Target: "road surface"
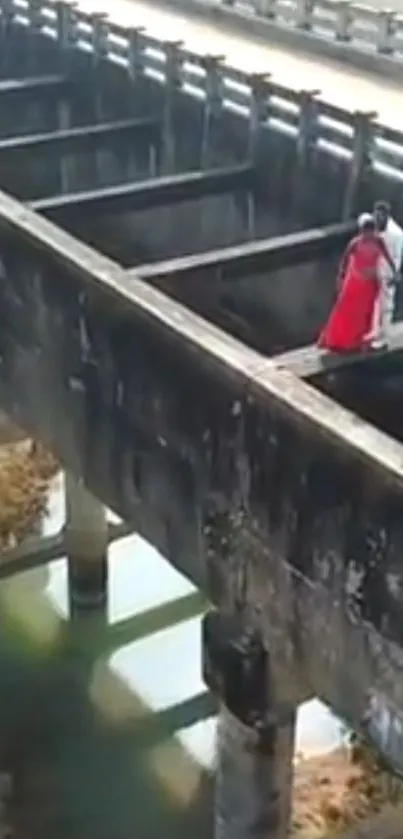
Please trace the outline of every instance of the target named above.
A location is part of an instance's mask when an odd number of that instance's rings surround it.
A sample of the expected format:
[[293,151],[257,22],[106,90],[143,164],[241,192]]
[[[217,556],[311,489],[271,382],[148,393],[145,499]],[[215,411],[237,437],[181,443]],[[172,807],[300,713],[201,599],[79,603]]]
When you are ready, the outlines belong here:
[[[118,23],[128,26],[144,26],[152,36],[165,40],[183,40],[188,48],[197,53],[225,54],[228,64],[250,72],[270,72],[274,80],[289,87],[314,90],[320,88],[323,98],[333,104],[353,110],[376,110],[382,123],[403,131],[403,85],[363,73],[336,62],[317,59],[258,41],[227,32],[221,27],[204,23],[192,18],[187,19],[182,13],[135,0],[81,0],[80,4],[86,11],[105,11]],[[382,0],[371,0],[381,5]],[[395,0],[403,5],[403,0]]]

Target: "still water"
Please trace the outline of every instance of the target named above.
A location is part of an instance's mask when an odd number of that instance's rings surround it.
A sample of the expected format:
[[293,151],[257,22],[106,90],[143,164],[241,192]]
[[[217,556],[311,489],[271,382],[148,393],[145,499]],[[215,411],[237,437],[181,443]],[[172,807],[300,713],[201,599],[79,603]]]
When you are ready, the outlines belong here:
[[[134,834],[155,839],[161,835],[205,837],[211,834],[211,771],[214,765],[215,714],[200,675],[200,619],[204,602],[195,588],[137,535],[120,539],[110,547],[110,595],[106,619],[89,617],[72,625],[67,623],[66,562],[64,558],[0,583],[0,688],[3,699],[3,725],[19,742],[24,765],[30,766],[27,785],[35,804],[32,825],[37,819],[42,839],[133,839]],[[341,742],[341,724],[316,700],[303,706],[299,715],[296,752],[309,755],[326,752]],[[45,535],[56,533],[64,523],[63,477],[56,477],[49,492],[49,511],[42,528]]]

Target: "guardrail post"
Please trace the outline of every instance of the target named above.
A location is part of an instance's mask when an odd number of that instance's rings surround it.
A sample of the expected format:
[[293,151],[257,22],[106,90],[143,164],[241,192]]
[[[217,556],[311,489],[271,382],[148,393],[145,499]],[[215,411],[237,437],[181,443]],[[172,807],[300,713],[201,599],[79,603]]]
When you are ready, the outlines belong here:
[[386,55],[393,54],[394,50],[393,40],[397,29],[397,25],[396,12],[389,10],[382,10],[378,12],[376,45],[377,52]]
[[296,9],[296,15],[295,22],[297,27],[304,30],[308,31],[312,29],[314,16],[315,6],[315,0],[297,0]]
[[267,121],[269,115],[270,81],[271,76],[268,74],[252,74],[249,78],[249,82],[251,90],[250,112],[249,125],[249,140],[248,155],[255,161],[258,155],[262,125]]
[[[251,90],[248,147],[248,155],[258,168],[260,157],[260,152],[262,133],[262,127],[268,119],[270,104],[270,80],[271,76],[268,74],[252,74],[249,78],[249,82]],[[250,236],[254,235],[256,226],[255,223],[255,197],[251,192],[247,192],[247,229]]]
[[320,94],[320,90],[302,90],[299,94],[299,116],[298,133],[296,145],[296,170],[294,186],[294,210],[298,216],[304,209],[309,198],[311,178],[312,158],[316,147],[318,131],[319,104],[316,97]]
[[339,0],[336,4],[337,12],[335,34],[337,41],[347,43],[352,40],[352,34],[353,12],[350,0]]
[[135,85],[139,81],[143,74],[144,70],[144,34],[145,30],[144,27],[133,27],[127,30],[128,44],[128,68],[130,78]]
[[92,31],[93,63],[97,66],[101,62],[108,57],[109,18],[107,14],[102,12],[96,12],[91,15]]
[[[93,46],[92,60],[94,99],[95,118],[98,123],[106,117],[103,98],[102,85],[98,72],[101,63],[107,59],[108,55],[109,19],[106,13],[96,12],[91,14],[92,32],[92,48]],[[96,158],[100,155],[96,154]]]
[[177,98],[177,92],[182,86],[183,48],[183,41],[166,41],[164,44],[166,60],[165,67],[165,80],[166,78],[163,124],[163,159],[162,164],[164,172],[173,172],[175,168],[176,153],[175,146],[175,106]]
[[68,73],[72,59],[72,53],[77,41],[77,3],[69,3],[64,0],[60,0],[56,4],[56,23],[58,47],[58,58],[59,68],[62,73]]
[[31,29],[36,32],[40,31],[42,23],[42,14],[43,4],[42,0],[29,0],[28,7],[28,15]]
[[28,56],[28,61],[31,72],[35,72],[37,68],[40,72],[41,61],[40,60],[40,49],[38,49],[37,36],[41,35],[41,31],[43,16],[42,10],[43,6],[42,0],[29,0],[28,5],[28,15],[31,33],[36,37],[29,39]]
[[1,47],[0,51],[1,65],[1,72],[3,76],[7,76],[7,70],[9,62],[9,54],[11,43],[10,38],[10,34],[15,14],[13,0],[1,0],[1,16],[0,20],[1,30]]
[[214,123],[221,115],[224,90],[223,71],[222,64],[226,58],[221,55],[208,55],[201,57],[201,65],[206,72],[205,85],[206,98],[203,119],[203,124],[201,148],[201,166],[206,167],[209,163],[211,148],[212,130]]
[[75,46],[77,39],[77,3],[64,2],[66,0],[59,0],[56,4],[57,36],[60,50],[63,58]]
[[351,218],[356,214],[360,207],[360,194],[362,188],[365,184],[366,177],[371,168],[374,138],[374,128],[373,123],[377,116],[376,112],[361,112],[357,111],[353,116],[354,135],[353,140],[352,159],[349,172],[343,207],[343,219],[347,220]]
[[254,0],[253,5],[256,15],[263,17],[267,19],[275,19],[276,15],[277,4],[277,0]]

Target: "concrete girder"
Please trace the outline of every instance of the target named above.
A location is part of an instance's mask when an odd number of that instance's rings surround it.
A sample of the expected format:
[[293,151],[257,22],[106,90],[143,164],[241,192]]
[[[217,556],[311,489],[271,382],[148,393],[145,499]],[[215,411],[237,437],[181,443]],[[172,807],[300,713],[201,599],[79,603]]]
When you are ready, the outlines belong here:
[[61,75],[55,74],[19,79],[12,79],[0,80],[0,106],[11,104],[18,104],[22,108],[27,101],[30,103],[37,100],[57,100],[64,94],[71,89],[71,82]]
[[[122,271],[118,266],[2,193],[0,197],[0,245],[4,266],[0,292],[1,340],[0,399],[13,418],[55,451],[64,464],[83,477],[88,488],[125,519],[135,522],[135,528],[199,585],[205,588],[218,606],[229,597],[258,630],[270,658],[278,695],[286,698],[289,673],[297,674],[355,728],[365,727],[393,766],[403,770],[401,697],[403,686],[402,616],[403,470],[402,446],[295,377],[234,340],[154,288]],[[21,314],[26,314],[22,336]]]
[[339,254],[354,231],[354,223],[341,223],[324,227],[305,230],[266,239],[260,239],[232,246],[140,266],[128,272],[157,286],[168,292],[175,291],[178,282],[185,280],[192,284],[199,278],[203,278],[203,288],[209,279],[214,283],[219,275],[221,280],[230,281],[260,273],[270,274],[270,272]]
[[241,164],[232,167],[218,168],[207,171],[195,171],[160,177],[138,182],[78,193],[64,194],[31,202],[32,209],[43,214],[59,224],[66,224],[72,220],[77,221],[80,215],[87,216],[94,213],[99,217],[103,214],[122,214],[156,207],[160,207],[191,200],[197,200],[208,195],[215,195],[242,190],[252,190],[256,170],[249,164]]
[[[291,344],[307,342],[317,327],[315,320],[320,319],[321,308],[328,305],[326,298],[331,292],[326,282],[317,293],[318,277],[329,272],[328,260],[338,258],[354,229],[354,223],[350,222],[293,233],[268,239],[257,240],[201,253],[197,253],[139,266],[133,273],[160,289],[255,349],[270,356]],[[300,336],[298,325],[301,309],[314,293],[313,307],[308,314]]]
[[158,142],[160,135],[160,120],[150,117],[129,119],[113,122],[81,126],[64,130],[12,137],[0,140],[0,165],[10,161],[15,162],[21,154],[34,155],[39,152],[45,153],[56,152],[61,155],[79,153],[96,149],[144,136],[152,142]]
[[[65,532],[62,530],[53,536],[43,537],[29,537],[16,547],[2,552],[0,560],[0,580],[14,575],[46,564],[66,554],[65,537]],[[108,540],[112,542],[130,534],[134,530],[131,526],[123,522],[108,523]]]

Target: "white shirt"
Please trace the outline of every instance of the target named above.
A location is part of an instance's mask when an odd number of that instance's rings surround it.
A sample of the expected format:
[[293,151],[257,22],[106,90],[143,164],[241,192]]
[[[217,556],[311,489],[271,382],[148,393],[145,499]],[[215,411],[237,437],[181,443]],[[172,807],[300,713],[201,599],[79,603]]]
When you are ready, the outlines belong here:
[[[388,220],[386,228],[381,235],[384,241],[389,254],[394,264],[396,273],[401,270],[403,258],[403,230],[391,216]],[[379,271],[382,281],[387,282],[393,278],[393,271],[386,259],[382,257],[379,264]]]

